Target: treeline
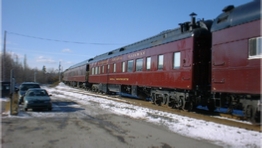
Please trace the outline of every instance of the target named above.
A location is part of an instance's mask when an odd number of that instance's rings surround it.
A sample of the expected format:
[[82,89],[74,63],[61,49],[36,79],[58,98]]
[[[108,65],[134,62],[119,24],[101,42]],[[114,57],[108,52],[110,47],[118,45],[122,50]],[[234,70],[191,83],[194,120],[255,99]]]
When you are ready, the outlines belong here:
[[46,69],[45,65],[41,70],[40,70],[36,68],[33,69],[28,66],[27,61],[26,55],[25,55],[23,63],[19,62],[18,56],[16,55],[12,55],[8,53],[5,54],[1,54],[1,80],[4,81],[10,81],[10,75],[12,70],[13,74],[13,75],[17,84],[19,84],[23,82],[37,82],[43,84],[52,84],[58,81],[59,81],[59,73],[52,68]]

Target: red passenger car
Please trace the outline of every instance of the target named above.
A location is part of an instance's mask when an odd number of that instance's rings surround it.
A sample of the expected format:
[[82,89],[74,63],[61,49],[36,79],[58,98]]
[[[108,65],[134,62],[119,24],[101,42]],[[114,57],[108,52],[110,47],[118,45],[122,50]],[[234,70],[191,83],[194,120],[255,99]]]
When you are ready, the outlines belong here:
[[221,104],[230,108],[238,107],[243,108],[247,117],[258,115],[261,109],[261,93],[261,61],[262,55],[261,18],[260,0],[255,0],[239,7],[229,6],[222,10],[225,12],[218,16],[213,23],[211,31],[212,31],[212,91],[214,95],[214,98],[219,99]]
[[97,90],[105,92],[116,92],[144,98],[148,97],[153,98],[154,102],[160,104],[167,104],[179,108],[184,108],[187,101],[190,101],[190,96],[201,93],[199,91],[210,92],[210,57],[211,35],[209,28],[211,27],[212,21],[195,21],[195,14],[191,14],[192,18],[191,22],[181,23],[181,27],[176,29],[165,31],[155,36],[110,52],[96,57],[90,63],[90,71],[89,82],[94,83],[93,90]]
[[86,60],[82,62],[72,66],[67,69],[63,72],[63,79],[62,79],[64,83],[74,87],[81,87],[85,88],[88,83],[88,73],[89,69],[88,60]]

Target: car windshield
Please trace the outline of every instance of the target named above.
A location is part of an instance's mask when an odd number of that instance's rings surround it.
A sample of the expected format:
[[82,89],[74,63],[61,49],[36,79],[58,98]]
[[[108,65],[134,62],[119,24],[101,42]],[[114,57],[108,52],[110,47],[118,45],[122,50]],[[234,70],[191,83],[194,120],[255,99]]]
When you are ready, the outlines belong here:
[[44,90],[33,90],[35,91],[31,91],[26,94],[29,96],[48,96],[47,92]]
[[30,88],[39,88],[41,87],[37,84],[25,84],[27,85],[22,85],[21,88],[22,91],[25,91],[29,89]]

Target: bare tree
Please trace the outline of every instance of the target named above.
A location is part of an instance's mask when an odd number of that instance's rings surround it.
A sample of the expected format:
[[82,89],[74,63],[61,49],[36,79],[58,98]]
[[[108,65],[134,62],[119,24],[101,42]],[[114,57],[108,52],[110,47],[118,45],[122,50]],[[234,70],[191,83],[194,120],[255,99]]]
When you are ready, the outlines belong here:
[[[39,70],[36,68],[33,69],[28,66],[27,61],[26,55],[25,55],[23,64],[19,63],[18,56],[14,54],[13,55],[9,54],[6,54],[5,57],[5,64],[0,66],[5,66],[5,71],[1,71],[1,74],[5,73],[6,77],[6,80],[9,81],[10,79],[10,73],[11,69],[13,69],[14,75],[15,78],[17,83],[21,83],[27,81],[34,81],[35,77],[38,83],[46,84],[47,83],[53,83],[57,81],[58,81],[58,72],[52,68],[49,68],[46,72],[46,68],[44,65],[42,70]],[[3,58],[3,56],[1,53],[1,58]]]
[[9,81],[10,79],[10,71],[12,68],[13,64],[12,59],[10,54],[4,54],[6,55],[2,55],[0,56],[4,59],[4,63],[3,61],[2,66],[4,67],[4,71],[2,71],[2,75],[6,76],[5,77],[3,81]]

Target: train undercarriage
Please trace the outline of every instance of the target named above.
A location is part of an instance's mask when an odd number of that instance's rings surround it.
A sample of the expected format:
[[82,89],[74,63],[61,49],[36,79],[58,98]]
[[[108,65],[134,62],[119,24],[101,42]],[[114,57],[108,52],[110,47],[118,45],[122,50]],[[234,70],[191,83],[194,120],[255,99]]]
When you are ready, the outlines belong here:
[[210,106],[212,108],[227,108],[227,112],[228,114],[232,114],[233,112],[233,110],[239,110],[243,111],[243,114],[245,118],[253,123],[261,123],[261,113],[262,107],[261,96],[259,95],[253,95],[241,94],[221,93],[214,93],[212,99]]
[[87,82],[83,82],[69,81],[65,81],[64,83],[69,86],[78,88],[87,89],[92,86],[91,85],[91,84]]
[[261,124],[261,113],[262,107],[261,96],[259,95],[245,95],[233,94],[217,93],[210,96],[209,94],[201,92],[194,92],[182,90],[170,90],[156,89],[152,89],[151,94],[152,99],[153,103],[160,105],[167,105],[173,108],[178,109],[193,111],[198,105],[205,106],[209,109],[208,110],[212,112],[221,108],[228,109],[223,113],[232,114],[234,110],[242,111],[244,118],[250,121],[254,124],[258,124],[257,123]]
[[228,110],[224,113],[233,114],[233,110],[240,110],[243,114],[245,119],[249,120],[254,124],[261,124],[261,116],[262,104],[260,95],[255,96],[253,95],[245,95],[221,93],[215,93],[195,91],[175,89],[156,88],[148,87],[142,87],[131,85],[104,84],[74,83],[66,83],[73,87],[77,87],[87,89],[89,89],[94,92],[101,92],[109,94],[115,94],[117,93],[121,95],[138,99],[147,100],[151,100],[153,104],[160,105],[166,105],[172,108],[177,109],[190,111],[194,111],[198,106],[206,106],[208,110],[212,112],[221,108],[225,108]]

